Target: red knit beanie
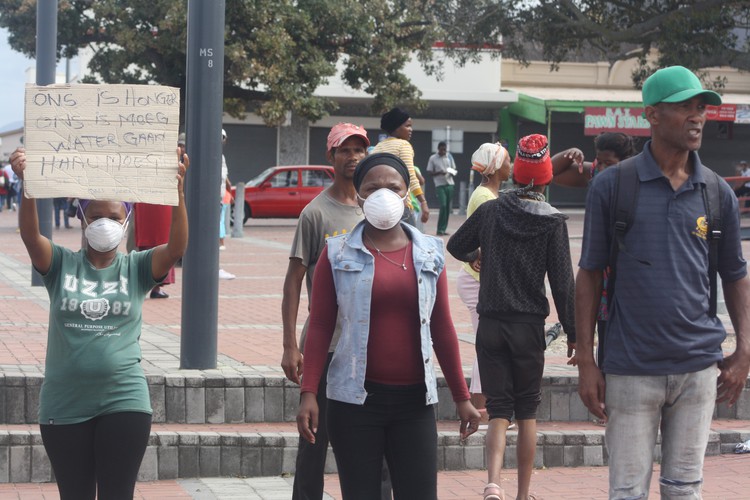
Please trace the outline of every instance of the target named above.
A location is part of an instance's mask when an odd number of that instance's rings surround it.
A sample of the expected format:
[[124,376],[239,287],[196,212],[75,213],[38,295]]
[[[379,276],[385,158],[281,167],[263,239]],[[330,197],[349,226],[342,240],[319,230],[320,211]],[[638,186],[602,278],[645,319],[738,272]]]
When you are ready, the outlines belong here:
[[552,169],[552,165],[549,153],[547,139],[544,135],[538,134],[534,134],[521,138],[518,143],[515,159],[513,166],[513,179],[519,184],[529,185],[533,180],[535,186],[550,184],[553,176]]

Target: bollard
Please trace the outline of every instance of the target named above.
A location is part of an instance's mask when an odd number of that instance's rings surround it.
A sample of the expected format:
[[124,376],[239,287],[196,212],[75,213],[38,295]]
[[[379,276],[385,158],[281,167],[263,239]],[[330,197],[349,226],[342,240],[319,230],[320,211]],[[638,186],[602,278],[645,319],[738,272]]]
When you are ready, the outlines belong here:
[[556,340],[562,331],[562,326],[560,322],[556,323],[545,332],[545,341],[547,347],[555,340]]
[[465,215],[467,210],[469,194],[469,187],[467,181],[461,181],[459,184],[459,215]]
[[245,184],[241,182],[236,185],[233,215],[233,224],[231,234],[231,238],[242,238],[244,235],[243,223],[244,225],[244,205],[245,203],[244,198]]

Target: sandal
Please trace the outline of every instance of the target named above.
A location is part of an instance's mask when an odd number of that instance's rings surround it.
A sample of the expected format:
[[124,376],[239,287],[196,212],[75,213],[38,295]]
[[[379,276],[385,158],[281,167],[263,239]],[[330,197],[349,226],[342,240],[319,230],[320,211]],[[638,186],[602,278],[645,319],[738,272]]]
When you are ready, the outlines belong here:
[[483,500],[505,500],[504,491],[500,486],[495,483],[488,483],[484,489],[483,495]]

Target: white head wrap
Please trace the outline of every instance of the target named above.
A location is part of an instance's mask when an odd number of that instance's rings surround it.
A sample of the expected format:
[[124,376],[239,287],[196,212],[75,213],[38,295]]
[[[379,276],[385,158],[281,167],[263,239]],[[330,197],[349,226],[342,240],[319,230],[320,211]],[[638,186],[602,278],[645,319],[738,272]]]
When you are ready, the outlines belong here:
[[487,177],[492,176],[503,164],[508,155],[508,151],[499,143],[484,143],[472,154],[472,169]]

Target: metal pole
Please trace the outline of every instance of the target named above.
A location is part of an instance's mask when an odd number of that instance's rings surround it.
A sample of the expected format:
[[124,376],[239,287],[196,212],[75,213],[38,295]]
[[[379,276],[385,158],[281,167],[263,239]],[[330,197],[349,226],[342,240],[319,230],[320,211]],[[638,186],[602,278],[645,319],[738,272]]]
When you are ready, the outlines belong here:
[[233,225],[231,235],[232,238],[242,238],[244,235],[244,231],[243,227],[244,223],[244,198],[245,186],[244,182],[241,182],[236,185],[234,205],[234,212]]
[[[56,80],[57,13],[57,0],[38,0],[37,5],[36,36],[36,85],[42,85],[54,84]],[[44,236],[52,240],[53,199],[36,199],[40,232]],[[42,276],[32,268],[31,286],[43,286]]]
[[467,181],[460,181],[459,186],[459,215],[465,215],[467,210],[469,194],[469,186]]
[[221,140],[223,97],[225,0],[206,1],[188,0],[187,34],[186,129],[186,146],[191,162],[186,181],[186,199],[191,237],[183,262],[183,287],[180,366],[184,369],[210,369],[216,367],[217,359],[219,240],[220,207],[219,190],[221,179]]

